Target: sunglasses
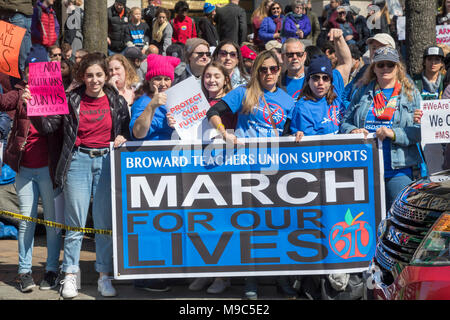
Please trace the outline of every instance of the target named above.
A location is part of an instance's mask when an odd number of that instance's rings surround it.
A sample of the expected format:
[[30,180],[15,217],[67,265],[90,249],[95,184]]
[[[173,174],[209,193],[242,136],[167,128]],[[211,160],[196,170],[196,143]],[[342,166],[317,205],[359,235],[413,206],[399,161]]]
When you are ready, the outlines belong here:
[[198,58],[202,57],[206,55],[208,57],[212,56],[210,55],[212,54],[208,51],[209,52],[192,52],[196,54]]
[[237,57],[238,56],[236,51],[231,51],[229,52],[224,50],[220,50],[219,53],[220,56],[224,58],[228,56],[228,54],[231,58],[236,59]]
[[338,15],[345,15],[347,13],[345,12],[338,12]]
[[271,66],[269,67],[260,67],[258,71],[261,73],[266,74],[268,74],[270,69],[270,71],[271,74],[276,74],[279,70],[280,68],[277,66]]
[[302,58],[304,56],[305,52],[286,52],[285,55],[289,58],[294,58],[292,57],[297,56],[298,58]]
[[319,75],[315,74],[317,75],[312,75],[311,78],[314,82],[319,82],[321,80],[324,82],[330,82],[331,80],[329,76],[327,75]]
[[50,55],[53,57],[59,56],[62,56],[62,54],[60,53],[57,53],[55,54]]
[[387,62],[377,62],[376,65],[377,68],[381,69],[385,67],[390,68],[394,68],[396,64],[395,63],[390,61],[385,61]]
[[272,10],[281,10],[281,8],[279,7],[273,7]]

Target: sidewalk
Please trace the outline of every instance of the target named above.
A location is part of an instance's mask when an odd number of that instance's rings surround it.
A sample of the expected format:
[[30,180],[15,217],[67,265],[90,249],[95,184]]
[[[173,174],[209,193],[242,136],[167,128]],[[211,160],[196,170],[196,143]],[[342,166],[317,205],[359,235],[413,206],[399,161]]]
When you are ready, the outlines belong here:
[[[232,284],[224,293],[215,295],[206,293],[206,290],[195,292],[188,290],[189,279],[170,279],[171,290],[167,292],[151,292],[134,288],[132,280],[114,280],[113,283],[118,293],[115,298],[104,298],[97,291],[97,283],[98,275],[94,270],[95,256],[95,243],[93,238],[85,237],[80,258],[81,280],[81,289],[78,296],[72,300],[189,300],[241,300],[244,290],[242,278],[231,278]],[[45,291],[39,290],[39,283],[44,273],[46,254],[45,235],[36,235],[33,253],[33,276],[36,286],[31,293],[21,293],[16,283],[18,257],[17,248],[17,240],[0,240],[0,300],[61,300],[58,289]],[[276,290],[274,279],[263,278],[258,289],[259,299],[268,300],[276,300],[285,299]],[[61,250],[61,259],[63,254]]]

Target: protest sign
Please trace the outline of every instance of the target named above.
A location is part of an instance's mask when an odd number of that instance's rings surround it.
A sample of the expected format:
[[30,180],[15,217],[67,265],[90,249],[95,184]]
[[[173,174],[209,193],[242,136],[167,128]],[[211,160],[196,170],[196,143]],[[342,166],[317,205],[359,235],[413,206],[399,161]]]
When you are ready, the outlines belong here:
[[0,20],[0,72],[7,74],[16,78],[20,78],[19,69],[19,53],[22,41],[23,38],[26,32],[26,29],[8,23],[4,21]]
[[319,274],[362,271],[367,269],[375,251],[377,225],[384,217],[384,193],[382,155],[373,136],[366,139],[352,135],[338,135],[331,137],[317,136],[304,138],[301,143],[295,143],[293,137],[243,139],[243,144],[229,148],[219,141],[209,144],[188,144],[182,140],[129,142],[113,150],[111,156],[113,211],[114,272],[117,279],[198,277],[299,274]]
[[182,140],[208,140],[211,138],[208,134],[211,130],[206,114],[210,106],[203,92],[199,81],[197,81],[194,77],[190,77],[185,80],[170,88],[166,91],[167,97],[167,111],[173,114],[173,116],[176,122],[175,129]]
[[450,99],[444,99],[442,100],[425,100],[421,101],[421,109],[423,113],[421,120],[421,144],[450,143]]
[[436,28],[436,40],[437,44],[449,44],[450,42],[450,25],[437,25]]
[[37,63],[29,63],[29,71],[28,84],[31,95],[31,99],[27,101],[27,116],[40,116],[64,114],[68,114],[68,106],[65,92],[62,80],[60,62],[41,62]]

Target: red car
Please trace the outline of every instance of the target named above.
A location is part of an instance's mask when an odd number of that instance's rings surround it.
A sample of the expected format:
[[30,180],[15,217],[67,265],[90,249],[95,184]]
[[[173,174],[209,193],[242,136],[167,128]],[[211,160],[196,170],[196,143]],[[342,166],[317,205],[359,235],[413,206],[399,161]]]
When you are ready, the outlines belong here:
[[378,240],[375,256],[369,268],[369,277],[367,283],[368,297],[376,299],[397,300],[450,300],[450,169],[417,181],[403,190],[394,203],[388,213],[386,219],[381,222],[378,231]]

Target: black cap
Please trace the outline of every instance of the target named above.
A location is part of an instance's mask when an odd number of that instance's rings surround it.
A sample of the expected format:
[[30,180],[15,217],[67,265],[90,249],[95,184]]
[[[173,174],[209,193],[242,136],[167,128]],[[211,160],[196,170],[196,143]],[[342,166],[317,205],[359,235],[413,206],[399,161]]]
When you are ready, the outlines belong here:
[[424,58],[428,56],[439,56],[443,58],[445,58],[445,57],[443,49],[437,46],[430,46],[425,49],[423,56]]
[[142,53],[141,50],[135,47],[130,47],[126,49],[124,53],[124,56],[129,59],[132,60],[138,59],[142,61],[146,59],[148,57]]

